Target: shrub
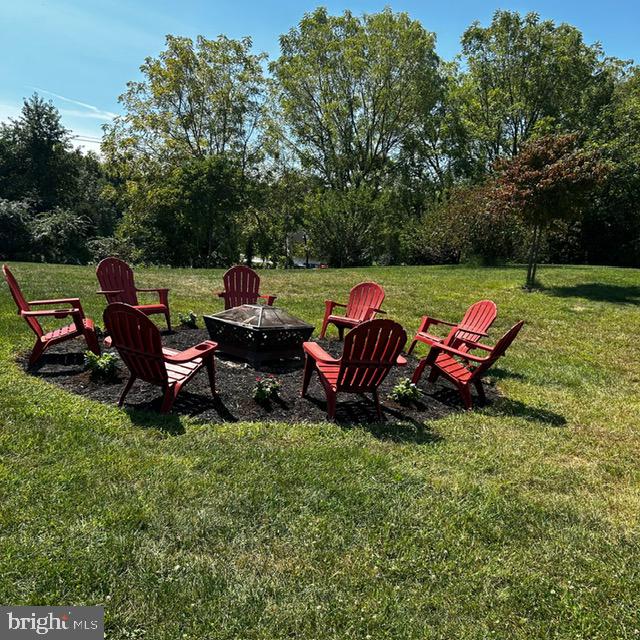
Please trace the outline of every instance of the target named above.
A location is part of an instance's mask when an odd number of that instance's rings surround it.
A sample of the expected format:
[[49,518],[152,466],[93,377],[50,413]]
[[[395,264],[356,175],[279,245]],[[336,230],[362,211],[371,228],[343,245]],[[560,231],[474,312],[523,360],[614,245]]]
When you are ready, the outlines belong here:
[[92,378],[106,380],[112,380],[117,379],[118,359],[114,354],[106,353],[99,356],[90,351],[85,351],[85,368],[90,371]]
[[44,261],[62,263],[74,263],[79,264],[86,263],[88,256],[88,250],[86,246],[86,239],[90,231],[91,223],[89,219],[83,216],[78,216],[73,210],[57,208],[51,211],[42,212],[35,218],[32,224],[32,236],[33,254]]
[[181,326],[189,328],[196,329],[197,327],[197,315],[192,311],[185,313],[178,313],[179,322]]
[[256,384],[253,390],[253,398],[257,403],[262,404],[278,397],[281,385],[277,378],[272,375],[270,375],[264,378],[260,377],[256,377]]
[[421,394],[416,385],[408,378],[404,378],[397,383],[389,394],[390,398],[402,405],[407,405],[418,400],[420,398]]
[[128,262],[138,263],[138,254],[130,241],[116,236],[100,236],[92,239],[87,242],[87,247],[93,261],[98,262],[107,257],[116,257]]
[[33,221],[34,215],[31,211],[30,204],[26,201],[11,201],[0,198],[0,258],[5,259],[30,259],[31,232],[30,228]]

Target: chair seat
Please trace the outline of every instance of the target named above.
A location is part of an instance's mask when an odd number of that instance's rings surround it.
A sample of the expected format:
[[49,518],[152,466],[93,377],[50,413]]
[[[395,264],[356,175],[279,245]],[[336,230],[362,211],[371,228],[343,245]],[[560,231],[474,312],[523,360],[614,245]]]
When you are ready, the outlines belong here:
[[[184,381],[191,377],[202,365],[202,358],[194,358],[193,360],[181,363],[177,363],[165,362],[166,369],[168,374],[169,382],[172,385],[178,382]],[[164,355],[177,355],[180,351],[164,347],[162,349]]]
[[167,305],[161,304],[155,303],[157,304],[151,304],[135,305],[135,308],[141,311],[146,314],[160,313],[164,313],[167,309]]
[[326,380],[334,391],[337,389],[337,382],[340,369],[340,363],[330,363],[316,362],[316,367],[321,376]]
[[468,382],[471,378],[473,372],[449,354],[441,353],[436,358],[435,365],[442,370],[442,372],[454,379],[463,382]]
[[[80,334],[76,327],[75,323],[71,323],[51,331],[40,337],[40,342],[46,343],[50,341],[57,341],[72,337]],[[85,330],[94,330],[94,324],[92,320],[88,318],[84,318],[83,323]]]

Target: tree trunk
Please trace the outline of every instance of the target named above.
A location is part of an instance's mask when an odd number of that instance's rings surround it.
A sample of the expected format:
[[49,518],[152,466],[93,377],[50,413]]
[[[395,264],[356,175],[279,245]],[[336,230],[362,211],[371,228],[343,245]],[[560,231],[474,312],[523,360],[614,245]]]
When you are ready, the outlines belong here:
[[526,283],[526,289],[532,289],[535,285],[535,279],[537,268],[537,263],[539,251],[539,245],[541,233],[542,230],[540,224],[535,224],[533,230],[533,235],[529,253]]

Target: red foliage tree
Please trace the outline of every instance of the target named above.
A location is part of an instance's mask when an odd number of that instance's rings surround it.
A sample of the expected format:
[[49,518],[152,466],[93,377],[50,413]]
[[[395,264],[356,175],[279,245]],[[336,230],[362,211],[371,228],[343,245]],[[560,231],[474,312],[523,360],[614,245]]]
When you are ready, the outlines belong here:
[[555,220],[572,218],[579,214],[593,190],[606,172],[606,167],[593,152],[580,149],[577,134],[552,134],[532,140],[526,144],[517,156],[500,164],[492,191],[492,206],[504,210],[508,210],[520,216],[531,229],[531,243],[529,248],[526,287],[531,289],[535,283],[541,238],[551,222]]

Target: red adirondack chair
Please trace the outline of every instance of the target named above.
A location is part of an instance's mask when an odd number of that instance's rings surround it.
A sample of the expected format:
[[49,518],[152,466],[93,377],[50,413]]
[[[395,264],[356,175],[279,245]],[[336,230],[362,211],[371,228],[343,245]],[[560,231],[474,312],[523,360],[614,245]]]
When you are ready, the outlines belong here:
[[[329,300],[325,300],[325,313],[320,338],[324,338],[329,324],[333,324],[337,327],[340,341],[344,336],[344,330],[353,328],[366,321],[373,319],[376,313],[386,313],[380,308],[386,296],[383,288],[375,282],[363,282],[353,287],[350,292],[348,303],[344,304]],[[345,307],[345,316],[333,315],[334,307]]]
[[126,396],[136,379],[140,379],[163,388],[164,396],[161,408],[162,413],[169,412],[180,390],[204,365],[207,369],[212,393],[215,397],[215,377],[214,352],[218,344],[208,340],[182,351],[163,347],[159,330],[155,324],[140,310],[127,304],[117,302],[108,305],[104,312],[105,325],[112,339],[112,344],[117,350],[130,372],[130,377],[120,397],[118,405],[122,406]]
[[[26,301],[18,284],[6,263],[3,267],[3,273],[18,309],[18,314],[24,318],[30,328],[36,334],[36,341],[29,359],[29,365],[33,366],[45,350],[56,344],[83,335],[89,349],[100,356],[100,349],[93,322],[90,318],[85,317],[79,298],[72,298]],[[39,318],[51,317],[61,319],[69,316],[73,319],[72,323],[45,333],[39,322]],[[53,306],[54,305],[68,305],[70,308],[55,308],[32,310],[31,307]]]
[[[494,302],[490,300],[483,300],[473,304],[468,308],[461,321],[457,324],[426,316],[422,317],[420,326],[410,345],[407,353],[411,354],[417,343],[421,342],[430,346],[442,343],[467,352],[469,342],[478,342],[480,338],[486,336],[488,330],[497,316],[497,308]],[[452,327],[446,337],[437,336],[429,333],[429,328],[434,325],[443,325]]]
[[225,304],[225,310],[246,304],[256,304],[259,298],[265,299],[267,305],[272,306],[277,296],[259,293],[260,283],[260,277],[255,271],[246,266],[239,265],[232,267],[226,271],[223,277],[224,291],[217,293],[218,297],[223,297]]
[[[471,385],[475,387],[481,401],[485,402],[485,395],[482,383],[482,378],[497,359],[503,356],[523,326],[525,321],[520,321],[501,337],[493,347],[471,340],[460,340],[467,349],[463,350],[443,343],[433,345],[428,355],[421,359],[412,377],[412,383],[417,384],[427,364],[431,369],[428,381],[434,383],[441,375],[456,385],[467,410],[472,407]],[[473,355],[470,350],[479,349],[486,352],[486,356]]]
[[382,416],[378,394],[378,388],[394,365],[404,366],[407,362],[400,354],[406,342],[407,336],[401,325],[389,319],[376,319],[361,323],[348,334],[344,343],[342,357],[335,359],[314,342],[303,342],[303,348],[306,356],[303,376],[302,397],[306,395],[312,372],[317,372],[326,394],[328,415],[332,420],[335,416],[337,394],[341,392],[364,394],[368,392],[372,393],[375,403],[378,417]]
[[[123,302],[136,308],[146,315],[159,314],[164,314],[168,329],[171,330],[170,314],[168,300],[168,288],[137,288],[135,285],[133,271],[127,263],[115,257],[109,257],[102,260],[97,266],[96,273],[101,289],[97,293],[105,296],[108,303]],[[155,304],[139,304],[137,293],[147,293],[154,292],[158,293],[159,302]]]

